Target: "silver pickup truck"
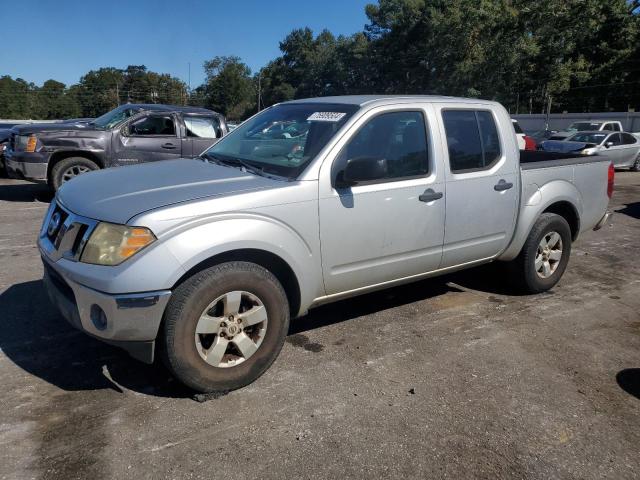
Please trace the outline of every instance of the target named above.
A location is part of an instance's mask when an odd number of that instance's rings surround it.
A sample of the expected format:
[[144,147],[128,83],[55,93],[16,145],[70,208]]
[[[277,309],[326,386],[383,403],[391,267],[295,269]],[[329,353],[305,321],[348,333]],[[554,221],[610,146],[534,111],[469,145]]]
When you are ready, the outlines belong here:
[[538,152],[519,152],[510,116],[501,105],[489,101],[443,97],[352,96],[299,100],[278,104],[249,119],[202,155],[201,159],[162,162],[88,173],[61,186],[45,217],[38,243],[44,264],[44,281],[52,301],[72,324],[93,336],[121,347],[140,360],[151,362],[158,355],[181,382],[202,392],[236,389],[256,380],[277,357],[288,331],[290,320],[320,304],[497,260],[507,262],[519,286],[530,294],[547,290],[557,284],[569,261],[571,245],[581,232],[600,227],[608,217],[607,207],[613,188],[613,167],[597,156],[547,159]]

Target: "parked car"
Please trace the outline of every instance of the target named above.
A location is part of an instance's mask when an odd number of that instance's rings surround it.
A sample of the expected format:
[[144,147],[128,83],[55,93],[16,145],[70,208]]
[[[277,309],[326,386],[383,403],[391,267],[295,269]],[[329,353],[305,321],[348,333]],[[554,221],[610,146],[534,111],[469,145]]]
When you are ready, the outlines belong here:
[[6,149],[8,145],[11,133],[11,128],[0,128],[0,174],[6,174],[6,171],[4,155]]
[[[203,159],[161,162],[89,173],[61,186],[45,217],[38,242],[44,265],[44,281],[51,300],[72,324],[93,336],[128,350],[134,357],[150,363],[159,355],[181,382],[198,391],[231,390],[248,384],[265,372],[278,355],[288,331],[290,318],[300,316],[315,306],[364,293],[498,260],[510,263],[518,285],[529,294],[545,291],[556,285],[568,264],[572,242],[583,232],[601,227],[608,217],[607,206],[613,190],[613,169],[608,158],[578,155],[559,162],[546,160],[545,152],[519,150],[508,112],[492,101],[424,96],[345,96],[290,101],[268,108],[243,124],[204,153]],[[303,150],[291,155],[296,138],[259,138],[254,134],[258,125],[293,120],[308,127]]]
[[634,171],[640,171],[640,140],[632,134],[624,132],[592,131],[576,133],[567,139],[562,141],[549,140],[542,143],[541,146],[543,150],[551,152],[574,153],[578,152],[584,155],[592,155],[596,154],[610,160],[616,168],[629,168]]
[[7,167],[10,175],[30,180],[46,182],[56,190],[65,182],[81,174],[94,170],[154,161],[196,157],[228,132],[224,116],[202,108],[173,106],[153,104],[127,104],[119,107],[88,123],[67,123],[33,124],[14,127],[6,155]]
[[595,131],[611,131],[622,132],[623,130],[621,122],[617,121],[579,121],[571,124],[566,130],[557,132],[550,137],[549,140],[564,140],[578,132]]
[[517,120],[512,120],[518,143],[519,150],[536,150],[537,145],[535,140],[531,137],[525,134],[521,128]]

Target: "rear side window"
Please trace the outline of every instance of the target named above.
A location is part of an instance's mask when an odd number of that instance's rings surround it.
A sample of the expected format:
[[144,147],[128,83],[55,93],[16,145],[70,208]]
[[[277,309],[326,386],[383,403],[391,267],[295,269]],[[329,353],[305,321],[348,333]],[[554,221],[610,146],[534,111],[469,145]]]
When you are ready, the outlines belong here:
[[184,120],[186,128],[187,137],[204,138],[211,138],[213,139],[222,137],[222,132],[220,123],[216,117],[191,117],[185,116]]
[[443,110],[442,115],[446,133],[451,172],[458,173],[487,169],[497,162],[501,155],[500,141],[495,121],[491,112],[482,110]]
[[516,133],[518,134],[522,134],[524,133],[518,122],[513,122],[513,125]]
[[637,143],[637,139],[633,135],[626,133],[622,133],[623,144],[627,144],[628,145]]

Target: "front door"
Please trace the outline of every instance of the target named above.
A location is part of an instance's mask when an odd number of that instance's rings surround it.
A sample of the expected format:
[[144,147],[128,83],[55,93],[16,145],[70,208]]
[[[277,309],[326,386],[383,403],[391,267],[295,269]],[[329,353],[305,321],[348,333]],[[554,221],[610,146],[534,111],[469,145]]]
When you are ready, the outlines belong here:
[[[428,119],[431,114],[428,110],[419,108],[407,110],[386,107],[369,112],[354,125],[351,130],[336,147],[339,151],[332,161],[325,161],[320,172],[320,187],[319,204],[322,262],[326,293],[331,294],[367,287],[397,279],[417,275],[437,269],[441,260],[445,207],[445,194],[441,168],[437,166]],[[343,173],[346,162],[354,158],[364,158],[373,162],[385,159],[388,166],[387,178],[357,184],[347,188],[336,188],[336,179]]]
[[115,161],[120,165],[125,165],[160,160],[178,159],[182,156],[181,145],[177,132],[175,116],[169,113],[163,114],[152,113],[143,115],[134,119],[123,128],[113,139],[114,145]]
[[500,120],[502,133],[512,131],[509,119],[505,112],[504,118],[497,118],[493,111],[484,107],[462,109],[453,105],[439,107],[448,156],[447,171],[446,220],[442,267],[450,267],[496,256],[509,244],[515,227],[519,196],[519,171],[517,159],[518,152],[515,137],[501,138],[497,125]]

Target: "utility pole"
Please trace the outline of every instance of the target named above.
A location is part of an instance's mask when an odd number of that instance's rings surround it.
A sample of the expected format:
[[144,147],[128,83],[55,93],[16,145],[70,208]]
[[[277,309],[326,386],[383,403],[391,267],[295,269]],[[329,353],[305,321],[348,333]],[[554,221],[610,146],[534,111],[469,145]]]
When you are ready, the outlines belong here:
[[119,86],[117,82],[116,83],[116,93],[117,101],[117,105],[120,106],[119,90]]
[[261,69],[258,74],[258,112],[262,111],[261,110]]
[[190,80],[190,62],[188,62],[188,87],[189,95],[191,91]]
[[545,128],[547,130],[549,130],[549,121],[552,99],[551,95],[548,95],[547,99],[548,99],[546,111]]

